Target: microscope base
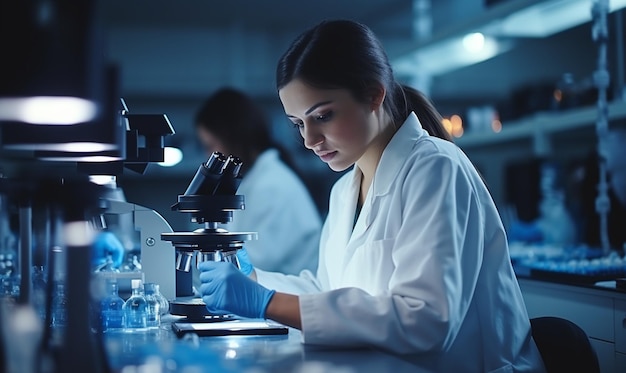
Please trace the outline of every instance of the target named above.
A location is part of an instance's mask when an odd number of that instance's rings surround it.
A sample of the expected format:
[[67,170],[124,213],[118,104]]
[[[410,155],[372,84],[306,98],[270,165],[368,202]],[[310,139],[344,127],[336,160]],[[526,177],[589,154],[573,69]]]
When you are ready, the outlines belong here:
[[235,319],[234,315],[214,315],[209,312],[201,298],[192,296],[188,297],[179,297],[174,300],[170,301],[170,312],[172,315],[185,316],[187,321],[200,322],[208,322],[225,321]]

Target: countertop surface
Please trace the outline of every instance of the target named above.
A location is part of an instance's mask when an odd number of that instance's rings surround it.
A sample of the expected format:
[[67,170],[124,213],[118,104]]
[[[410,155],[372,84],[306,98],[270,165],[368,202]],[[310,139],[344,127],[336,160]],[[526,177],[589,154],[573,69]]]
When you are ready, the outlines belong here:
[[356,372],[431,372],[419,366],[419,360],[414,359],[410,362],[402,357],[371,349],[346,349],[328,348],[301,344],[301,331],[290,328],[287,335],[248,336],[214,336],[198,337],[193,333],[179,339],[171,329],[172,317],[165,317],[158,329],[141,332],[105,332],[105,349],[113,372],[187,372],[191,373],[202,372],[291,372],[306,373],[339,372],[343,373]]

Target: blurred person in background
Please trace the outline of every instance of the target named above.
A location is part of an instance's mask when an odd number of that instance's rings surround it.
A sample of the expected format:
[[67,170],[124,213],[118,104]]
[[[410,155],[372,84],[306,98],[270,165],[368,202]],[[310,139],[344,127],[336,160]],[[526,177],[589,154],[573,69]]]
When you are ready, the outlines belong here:
[[245,210],[234,212],[233,221],[225,227],[231,231],[258,231],[258,240],[246,242],[246,251],[253,266],[264,270],[289,274],[298,274],[305,269],[315,271],[318,263],[318,246],[321,229],[321,218],[316,206],[306,187],[294,170],[285,151],[272,140],[269,124],[264,112],[251,98],[242,92],[232,88],[225,87],[212,94],[201,106],[195,115],[195,125],[199,139],[209,155],[215,151],[239,157],[243,163],[243,179],[237,193],[245,196]]

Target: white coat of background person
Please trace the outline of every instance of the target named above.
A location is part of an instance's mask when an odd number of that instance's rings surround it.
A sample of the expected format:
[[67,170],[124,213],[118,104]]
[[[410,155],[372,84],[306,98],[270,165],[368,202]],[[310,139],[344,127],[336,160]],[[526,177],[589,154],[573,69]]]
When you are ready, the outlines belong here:
[[209,311],[234,313],[241,316],[268,318],[302,330],[303,343],[345,347],[368,346],[403,355],[421,368],[435,372],[544,372],[545,368],[531,334],[530,322],[509,255],[506,234],[496,207],[481,177],[464,153],[451,142],[441,123],[441,117],[428,99],[417,91],[397,83],[380,43],[370,29],[357,22],[338,20],[322,22],[299,36],[279,61],[277,72],[277,89],[286,114],[301,133],[306,147],[312,150],[336,172],[355,166],[335,184],[331,193],[328,216],[324,224],[320,245],[320,260],[316,275],[307,271],[296,277],[254,269],[248,278],[229,263],[204,262],[200,265],[201,295]]
[[208,97],[196,113],[195,119],[196,129],[201,142],[209,152],[219,151],[227,155],[232,154],[239,157],[243,162],[243,179],[237,193],[245,196],[245,210],[234,211],[233,221],[225,227],[230,231],[253,231],[258,233],[258,240],[247,241],[244,245],[252,265],[264,270],[289,274],[297,274],[306,269],[316,271],[318,260],[318,246],[321,227],[321,217],[306,187],[296,173],[281,160],[278,145],[273,142],[265,115],[249,96],[238,90],[231,88],[221,88]]

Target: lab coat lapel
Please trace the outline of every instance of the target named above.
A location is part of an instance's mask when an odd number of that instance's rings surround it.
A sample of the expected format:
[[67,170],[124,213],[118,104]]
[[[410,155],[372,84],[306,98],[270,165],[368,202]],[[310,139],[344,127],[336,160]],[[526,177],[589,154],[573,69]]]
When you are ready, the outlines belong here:
[[342,216],[342,221],[350,224],[347,228],[341,231],[347,231],[347,244],[343,264],[345,268],[357,249],[365,243],[365,234],[375,218],[379,213],[381,199],[389,192],[401,168],[405,164],[407,155],[411,150],[418,138],[429,135],[422,127],[416,115],[412,112],[393,137],[385,149],[378,166],[370,189],[354,229],[351,231],[351,223],[353,222],[362,174],[358,167],[354,167],[354,175],[351,187],[346,189],[345,198],[346,204],[343,213],[349,216]]
[[352,234],[352,230],[354,221],[354,217],[359,190],[361,174],[357,167],[354,167],[351,183],[343,192],[341,196],[342,207],[337,220],[337,225],[332,238],[337,247],[346,247],[349,243]]
[[[353,230],[351,224],[349,228],[348,238],[343,263],[344,269],[353,256],[357,248],[361,246],[364,242],[364,236],[372,221],[371,217],[376,215],[376,211],[373,210],[373,194],[371,190],[367,195],[356,223]],[[355,165],[355,175],[352,186],[350,199],[352,202],[349,209],[345,209],[350,213],[351,220],[347,219],[345,221],[353,222],[356,209],[356,203],[359,193],[360,182],[362,175],[361,171]]]

